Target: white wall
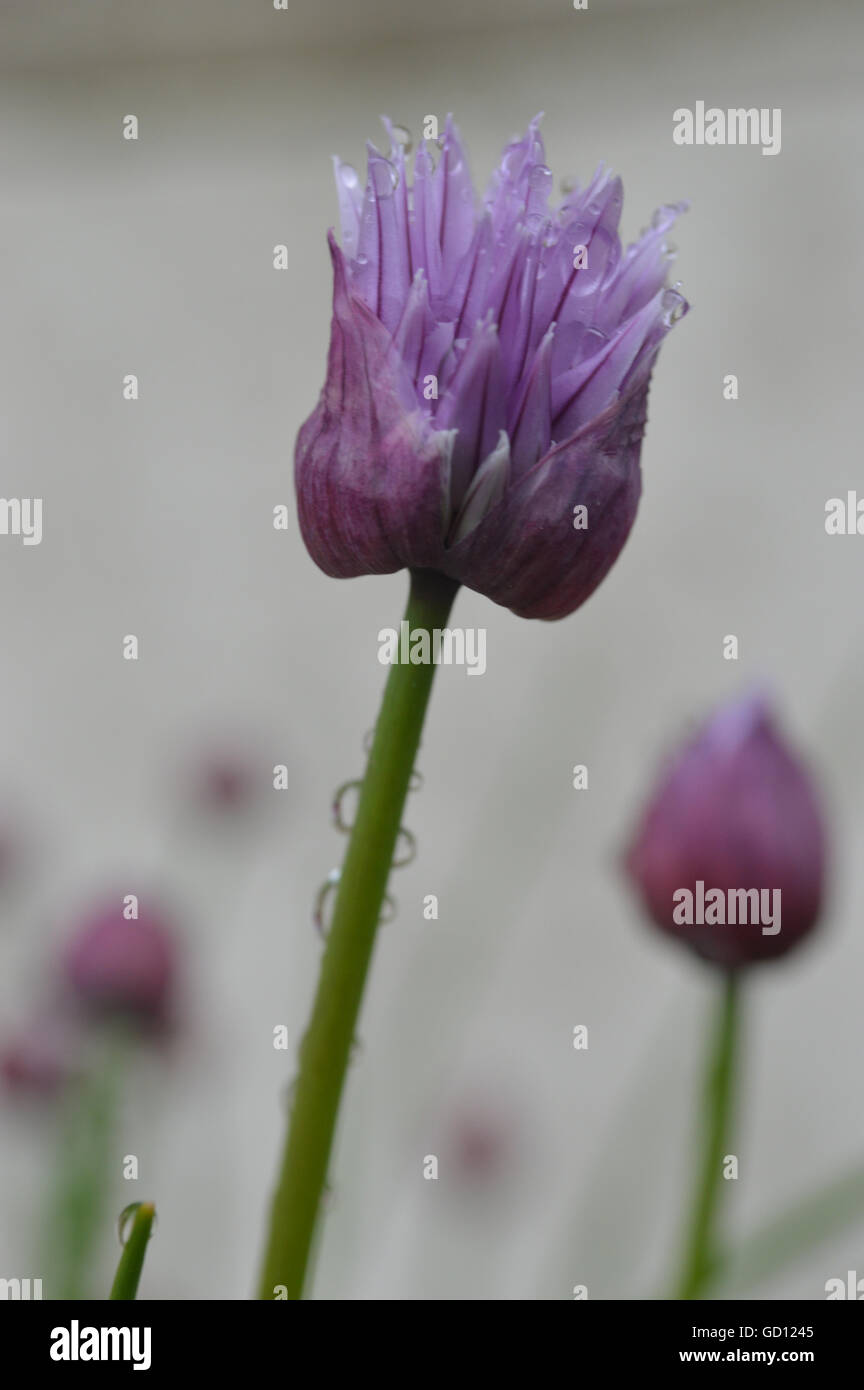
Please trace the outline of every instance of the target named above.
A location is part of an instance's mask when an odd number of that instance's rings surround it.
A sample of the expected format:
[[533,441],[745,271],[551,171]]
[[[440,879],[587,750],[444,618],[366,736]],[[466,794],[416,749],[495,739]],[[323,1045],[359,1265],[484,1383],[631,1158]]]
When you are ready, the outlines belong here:
[[[336,584],[314,569],[297,534],[271,530],[272,505],[291,500],[292,439],[321,387],[330,302],[324,230],[336,220],[329,154],[358,161],[382,110],[416,131],[425,112],[456,113],[481,182],[500,148],[539,108],[555,175],[587,175],[602,157],[623,174],[628,237],[666,200],[693,200],[678,230],[679,270],[694,311],[665,345],[652,392],[641,516],[619,564],[586,609],[560,625],[530,624],[463,592],[458,621],[489,629],[486,678],[441,671],[422,753],[425,786],[409,806],[420,858],[394,878],[400,916],[382,931],[350,1084],[318,1285],[320,1297],[563,1298],[580,1281],[598,1298],[654,1290],[675,1249],[708,978],[641,925],[615,860],[661,751],[712,704],[758,680],[774,686],[792,734],[820,768],[834,809],[837,858],[833,904],[819,945],[752,982],[746,1104],[733,1223],[741,1231],[864,1153],[859,1060],[863,933],[861,540],[824,536],[824,501],[864,484],[860,445],[862,136],[860,7],[778,3],[569,8],[493,7],[466,33],[446,26],[461,8],[425,7],[422,35],[371,4],[368,43],[341,3],[251,18],[248,41],[208,22],[209,5],[183,0],[180,29],[125,30],[107,42],[85,4],[64,32],[55,5],[16,7],[0,95],[3,280],[1,385],[4,495],[44,497],[43,545],[0,542],[0,740],[8,806],[36,841],[30,877],[3,915],[0,972],[4,1017],[15,1020],[68,916],[106,883],[166,881],[186,919],[193,979],[189,1032],[167,1074],[156,1067],[124,1122],[121,1151],[142,1155],[141,1195],[155,1195],[161,1214],[146,1273],[151,1296],[244,1298],[250,1293],[278,1140],[286,1059],[269,1045],[275,1022],[301,1032],[320,952],[309,918],[314,890],[343,848],[327,817],[332,789],[359,770],[381,683],[375,634],[401,616],[404,577]],[[221,728],[251,732],[266,766],[287,761],[296,785],[268,798],[256,834],[210,843],[175,825],[175,765]],[[512,1169],[481,1191],[420,1177],[423,1154],[448,1152],[454,1115],[480,1094],[512,1121]],[[4,1265],[25,1265],[46,1146],[35,1123],[5,1113],[1,1164]],[[714,105],[782,107],[783,153],[771,159],[750,148],[676,148],[671,112],[701,98]],[[860,1228],[761,1291],[773,1297],[819,1297],[826,1277],[860,1265]],[[424,924],[419,903],[426,892],[440,894],[441,920]],[[143,641],[137,668],[119,659],[125,632]],[[589,763],[591,792],[571,791],[570,767]],[[124,373],[140,374],[141,401],[120,400]],[[591,1027],[587,1055],[569,1046],[575,1022]],[[119,138],[125,112],[142,122],[137,145]],[[290,245],[291,270],[271,270],[273,244]],[[740,375],[740,401],[723,402],[724,373]],[[742,642],[737,666],[720,658],[727,632]]]

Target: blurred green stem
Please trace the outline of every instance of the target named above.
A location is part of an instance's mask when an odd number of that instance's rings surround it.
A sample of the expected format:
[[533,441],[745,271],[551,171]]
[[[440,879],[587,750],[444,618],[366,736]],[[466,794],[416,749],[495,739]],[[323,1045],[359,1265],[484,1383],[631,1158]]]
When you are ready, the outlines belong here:
[[121,1078],[129,1043],[125,1033],[115,1031],[105,1034],[93,1065],[70,1090],[67,1096],[56,1171],[54,1197],[48,1211],[47,1249],[48,1297],[60,1300],[80,1300],[90,1296],[88,1276],[105,1213],[111,1175],[111,1145]]
[[[259,1288],[259,1298],[271,1300],[278,1295],[294,1301],[302,1297],[345,1077],[408,788],[436,668],[429,664],[393,664],[390,670],[340,878],[332,920],[328,932],[311,1019],[299,1051],[299,1067]],[[411,633],[445,627],[458,585],[437,573],[413,572],[405,617]]]
[[724,1181],[723,1168],[729,1137],[738,1046],[740,1002],[738,974],[732,970],[725,975],[716,1018],[713,1022],[704,1081],[701,1164],[697,1177],[677,1297],[682,1300],[696,1300],[701,1298],[716,1269],[717,1253],[717,1221]]
[[125,1242],[109,1297],[110,1300],[135,1301],[156,1209],[152,1203],[140,1203],[135,1213],[129,1234]]

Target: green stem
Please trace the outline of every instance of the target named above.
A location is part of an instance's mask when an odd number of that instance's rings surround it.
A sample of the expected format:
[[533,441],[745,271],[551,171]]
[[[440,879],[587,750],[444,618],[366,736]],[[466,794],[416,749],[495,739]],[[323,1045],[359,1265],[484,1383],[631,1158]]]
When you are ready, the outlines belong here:
[[715,1272],[717,1256],[717,1220],[723,1183],[723,1165],[729,1139],[739,1026],[739,983],[737,973],[731,970],[726,975],[708,1054],[707,1069],[705,1074],[702,1165],[695,1191],[682,1271],[677,1296],[680,1300],[698,1300]]
[[135,1301],[156,1209],[152,1203],[140,1203],[135,1213],[131,1230],[123,1248],[112,1287],[109,1296],[109,1300]]
[[[302,1299],[313,1238],[328,1167],[343,1086],[406,797],[435,672],[434,664],[415,665],[393,664],[386,687],[342,871],[309,1026],[299,1050],[299,1067],[259,1288],[259,1298]],[[427,571],[413,572],[405,618],[412,632],[444,627],[458,586],[443,576]]]
[[68,1095],[58,1157],[53,1200],[49,1204],[46,1238],[52,1298],[69,1302],[89,1297],[89,1276],[110,1187],[110,1157],[120,1083],[129,1043],[123,1030],[109,1028],[98,1040],[92,1065]]

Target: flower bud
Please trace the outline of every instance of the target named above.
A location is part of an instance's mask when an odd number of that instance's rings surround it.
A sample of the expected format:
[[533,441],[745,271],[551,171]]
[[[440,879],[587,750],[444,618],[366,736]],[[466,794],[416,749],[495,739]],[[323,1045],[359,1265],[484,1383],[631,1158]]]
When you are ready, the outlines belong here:
[[626,857],[626,868],[654,923],[716,965],[734,968],[783,955],[813,929],[823,901],[826,849],[822,812],[810,776],[778,733],[770,711],[762,700],[750,698],[722,708],[671,761],[646,807]]
[[137,919],[126,920],[119,899],[116,905],[106,906],[84,920],[69,943],[63,957],[66,981],[74,997],[87,1012],[98,1015],[117,1016],[161,1028],[167,1024],[176,981],[176,952],[170,928],[156,913],[144,909]]

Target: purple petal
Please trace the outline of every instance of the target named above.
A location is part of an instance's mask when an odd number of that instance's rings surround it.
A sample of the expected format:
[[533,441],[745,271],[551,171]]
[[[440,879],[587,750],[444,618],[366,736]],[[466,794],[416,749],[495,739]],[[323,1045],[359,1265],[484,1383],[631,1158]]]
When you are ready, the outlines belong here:
[[454,444],[451,462],[451,497],[454,508],[458,508],[478,464],[494,447],[504,423],[504,406],[499,339],[495,324],[487,323],[476,332],[461,360],[437,411],[436,426],[440,429],[454,429],[458,431]]
[[[525,617],[556,619],[567,615],[584,602],[604,578],[622,549],[636,514],[641,487],[639,456],[646,419],[646,389],[611,408],[572,438],[554,448],[510,487],[505,495],[467,538],[446,552],[443,570],[454,578]],[[574,529],[574,508],[580,504],[588,508],[588,529]]]
[[484,461],[476,472],[453,524],[447,543],[454,546],[472,532],[484,517],[504,496],[510,480],[510,449],[507,434],[502,430],[495,448]]
[[546,450],[551,436],[551,399],[550,380],[551,358],[554,335],[551,329],[543,340],[536,354],[510,429],[513,438],[512,449],[512,475],[515,480],[532,467]]
[[445,492],[451,437],[429,428],[416,405],[410,378],[396,359],[390,334],[359,298],[348,293],[344,258],[331,235],[330,242],[334,271],[333,319],[326,382],[318,406],[299,433],[295,458],[295,478],[301,531],[312,558],[327,573],[335,577],[392,572],[407,566],[433,566],[438,558],[450,510]]

